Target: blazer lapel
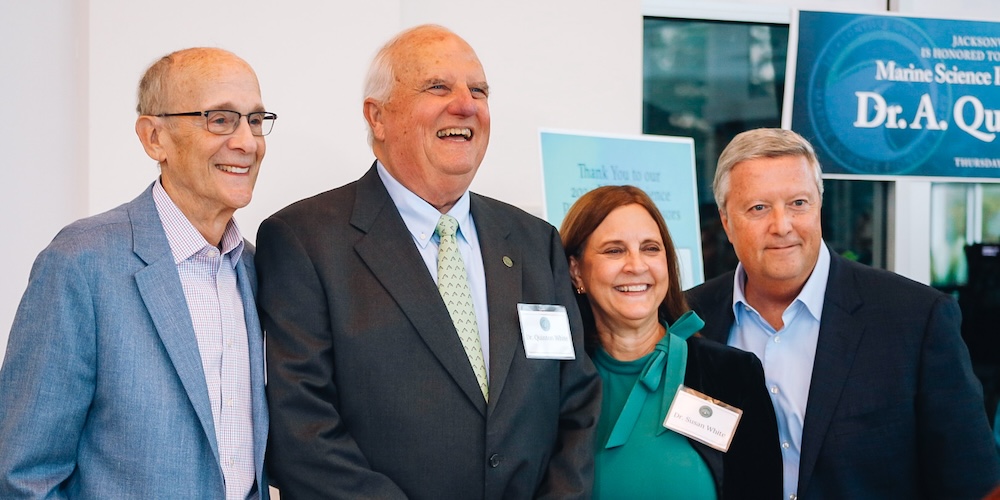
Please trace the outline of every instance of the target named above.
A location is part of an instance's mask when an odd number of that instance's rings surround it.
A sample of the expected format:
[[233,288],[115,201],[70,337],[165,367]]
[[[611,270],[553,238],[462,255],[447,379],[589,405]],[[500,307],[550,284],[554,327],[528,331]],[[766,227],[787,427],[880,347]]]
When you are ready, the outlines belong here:
[[366,234],[355,245],[355,250],[377,279],[393,298],[431,351],[482,414],[486,414],[486,403],[464,349],[436,286],[416,248],[403,221],[373,166],[358,182],[356,199],[350,223]]
[[854,317],[854,313],[862,306],[862,301],[856,290],[852,275],[843,265],[842,258],[831,251],[831,266],[822,315],[803,429],[798,492],[805,493],[833,415],[837,406],[866,326]]
[[[489,385],[491,401],[498,401],[517,349],[521,342],[519,321],[516,313],[518,301],[522,294],[521,251],[510,238],[511,230],[505,220],[497,215],[479,195],[471,194],[471,209],[477,230],[486,276],[490,335],[490,378]],[[497,405],[489,405],[491,411]]]
[[708,285],[713,288],[706,289],[704,294],[705,298],[697,304],[693,304],[694,308],[702,311],[706,314],[702,319],[706,322],[701,332],[702,336],[727,345],[731,327],[735,320],[732,307],[733,299],[733,284],[734,273],[730,272]]
[[237,268],[237,277],[243,305],[249,348],[252,406],[254,457],[258,484],[263,484],[263,462],[269,424],[269,419],[264,389],[265,385],[263,343],[263,334],[256,309],[255,299],[256,293],[256,276],[252,248],[249,242],[244,241],[245,248]]
[[130,204],[128,210],[133,232],[134,253],[148,265],[135,274],[136,285],[170,359],[200,421],[217,461],[219,457],[218,447],[208,392],[200,355],[188,307],[164,230],[153,201],[151,189],[147,189],[145,193]]

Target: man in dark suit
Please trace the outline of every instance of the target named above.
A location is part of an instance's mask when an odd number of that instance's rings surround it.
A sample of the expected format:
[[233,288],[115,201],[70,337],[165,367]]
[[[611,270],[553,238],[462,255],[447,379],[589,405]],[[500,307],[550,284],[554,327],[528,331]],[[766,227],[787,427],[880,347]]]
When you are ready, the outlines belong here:
[[[273,414],[268,467],[283,498],[587,498],[591,490],[595,425],[600,406],[598,374],[582,349],[582,329],[560,240],[554,227],[515,208],[467,191],[486,150],[490,128],[486,76],[471,46],[450,31],[437,26],[421,26],[399,34],[377,53],[368,76],[364,109],[376,162],[360,180],[288,206],[263,222],[258,234],[261,318],[267,335],[268,395]],[[522,340],[518,304],[546,304],[566,307],[551,320],[569,319],[565,346],[576,359],[542,359]],[[475,329],[462,340],[469,324],[453,322],[453,305],[442,300],[445,278],[438,278],[438,257],[445,254],[446,233],[435,232],[441,218],[458,222],[457,246],[465,269],[460,274]]]
[[829,251],[821,236],[822,179],[820,167],[810,143],[792,131],[762,128],[737,135],[720,156],[713,187],[723,225],[740,261],[736,270],[688,291],[689,303],[707,323],[702,335],[755,353],[764,364],[765,380],[777,414],[784,465],[785,498],[982,498],[1000,481],[997,451],[992,443],[980,386],[971,369],[968,352],[960,336],[960,313],[956,302],[945,294],[897,275],[851,262]]

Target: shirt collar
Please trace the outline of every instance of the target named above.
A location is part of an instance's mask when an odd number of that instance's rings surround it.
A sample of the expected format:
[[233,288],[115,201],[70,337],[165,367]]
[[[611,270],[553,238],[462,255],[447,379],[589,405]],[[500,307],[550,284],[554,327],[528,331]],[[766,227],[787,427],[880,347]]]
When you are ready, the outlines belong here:
[[[380,161],[376,161],[377,172],[412,237],[421,248],[425,247],[434,235],[441,213],[429,203],[415,194],[391,175]],[[471,222],[470,199],[469,191],[467,189],[456,203],[447,213],[456,219],[459,224],[458,234],[467,241],[474,240],[474,227]]]
[[[825,299],[826,286],[828,282],[831,258],[829,251],[825,242],[821,242],[819,255],[813,271],[795,300],[802,303],[816,320],[820,320]],[[733,295],[733,312],[738,324],[740,316],[738,312],[740,303],[749,306],[745,296],[746,271],[742,263],[738,263],[734,278]]]
[[[162,186],[161,181],[158,177],[152,189],[154,202],[165,231],[175,264],[179,264],[207,247],[215,247],[209,243],[205,239],[168,195]],[[235,267],[241,256],[244,247],[242,235],[234,218],[230,218],[221,240],[222,254],[230,254],[231,264]]]

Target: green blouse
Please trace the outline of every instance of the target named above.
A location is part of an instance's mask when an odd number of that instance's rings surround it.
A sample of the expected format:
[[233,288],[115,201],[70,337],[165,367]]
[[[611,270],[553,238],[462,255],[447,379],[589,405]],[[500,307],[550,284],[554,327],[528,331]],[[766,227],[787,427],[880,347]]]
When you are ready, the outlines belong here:
[[687,347],[685,340],[703,327],[704,323],[694,312],[688,312],[672,325],[667,325],[667,333],[650,354],[633,361],[620,361],[613,358],[602,348],[597,348],[593,359],[603,382],[602,414],[598,424],[594,490],[594,499],[634,499],[651,498],[716,499],[714,479],[707,465],[685,437],[665,428],[662,424],[678,387],[682,384],[686,367]]

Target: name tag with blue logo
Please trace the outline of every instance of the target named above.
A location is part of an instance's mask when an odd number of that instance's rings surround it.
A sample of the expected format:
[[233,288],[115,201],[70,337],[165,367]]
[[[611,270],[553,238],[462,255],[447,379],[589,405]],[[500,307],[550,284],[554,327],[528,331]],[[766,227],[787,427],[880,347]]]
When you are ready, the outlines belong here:
[[532,359],[551,359],[568,360],[575,359],[575,353],[566,310],[564,306],[558,305],[536,304],[522,304],[518,303],[517,308],[526,357]]
[[666,428],[723,452],[728,450],[742,414],[742,410],[731,406],[685,386],[681,385],[675,395],[663,424]]

